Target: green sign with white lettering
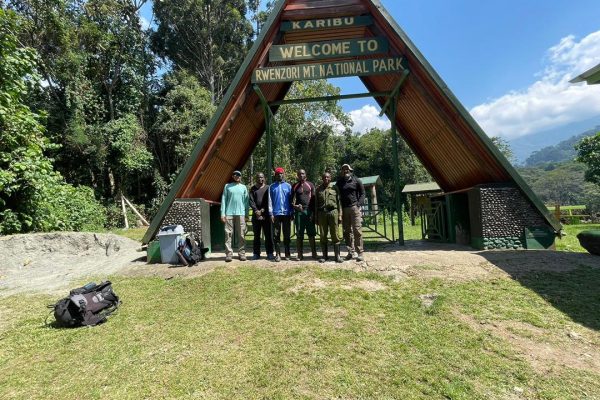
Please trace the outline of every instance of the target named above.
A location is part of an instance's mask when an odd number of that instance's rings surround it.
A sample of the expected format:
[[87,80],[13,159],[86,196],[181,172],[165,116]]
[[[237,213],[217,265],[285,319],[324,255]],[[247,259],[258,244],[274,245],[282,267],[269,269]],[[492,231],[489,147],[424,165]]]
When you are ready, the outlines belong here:
[[356,17],[343,17],[323,19],[318,19],[294,21],[283,21],[279,29],[284,32],[294,31],[319,30],[323,29],[338,28],[362,26],[368,26],[372,24],[373,20],[371,16],[360,16]]
[[269,51],[269,60],[273,62],[282,61],[315,60],[320,59],[348,57],[387,53],[389,47],[387,39],[380,37],[372,37],[374,38],[352,39],[337,41],[316,42],[308,43],[277,45],[273,46]]
[[391,57],[385,58],[345,61],[317,64],[310,64],[283,66],[256,69],[252,77],[252,83],[263,83],[284,82],[300,80],[310,80],[352,76],[363,76],[379,74],[403,72],[404,68],[402,64],[403,57]]

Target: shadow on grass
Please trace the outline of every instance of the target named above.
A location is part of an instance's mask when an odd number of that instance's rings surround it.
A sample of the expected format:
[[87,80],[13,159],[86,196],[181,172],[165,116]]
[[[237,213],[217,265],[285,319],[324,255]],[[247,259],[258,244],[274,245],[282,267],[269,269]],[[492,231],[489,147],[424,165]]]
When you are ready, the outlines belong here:
[[600,330],[600,257],[582,253],[573,253],[550,251],[486,251],[479,253],[490,262],[506,272],[523,286],[532,290],[538,294],[554,307],[567,315],[574,321],[592,329]]

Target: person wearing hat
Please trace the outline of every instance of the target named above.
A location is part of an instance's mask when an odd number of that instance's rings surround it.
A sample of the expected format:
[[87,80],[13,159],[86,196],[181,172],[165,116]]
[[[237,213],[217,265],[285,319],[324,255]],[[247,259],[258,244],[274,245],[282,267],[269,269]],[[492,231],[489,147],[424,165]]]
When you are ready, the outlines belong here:
[[342,219],[342,208],[340,200],[340,195],[339,188],[335,185],[331,185],[331,175],[328,171],[322,174],[322,183],[316,189],[316,203],[318,222],[321,234],[320,240],[323,256],[319,261],[324,262],[328,260],[328,234],[329,234],[333,245],[335,261],[341,263],[340,252],[340,240],[338,236],[338,226]]
[[268,208],[272,223],[274,248],[276,253],[275,260],[277,262],[281,261],[281,249],[280,245],[281,239],[281,231],[283,231],[283,239],[285,250],[285,259],[289,261],[291,257],[290,250],[291,218],[292,220],[293,210],[291,201],[292,195],[292,188],[290,184],[286,182],[284,178],[285,172],[283,168],[279,167],[275,169],[275,181],[269,186],[269,202]]
[[294,222],[295,220],[296,231],[297,261],[303,260],[303,248],[304,236],[305,230],[308,237],[313,259],[315,260],[318,258],[316,248],[315,238],[316,234],[315,224],[314,220],[315,216],[315,188],[314,184],[308,181],[305,170],[299,169],[297,173],[298,182],[293,185],[292,190],[292,206],[295,211]]
[[249,197],[247,187],[241,183],[241,172],[236,170],[232,176],[233,182],[226,184],[222,195],[221,210],[221,219],[225,226],[225,232],[226,262],[231,262],[233,254],[232,243],[232,237],[235,231],[237,233],[238,253],[240,261],[246,261],[245,250],[246,219],[248,214],[249,206]]
[[339,189],[341,197],[342,211],[342,221],[344,237],[348,250],[348,254],[345,260],[350,260],[357,254],[357,261],[364,261],[363,249],[362,230],[361,226],[362,222],[362,213],[361,208],[365,199],[365,191],[362,182],[352,174],[353,170],[349,164],[344,164],[341,169],[342,176],[338,179],[336,185]]

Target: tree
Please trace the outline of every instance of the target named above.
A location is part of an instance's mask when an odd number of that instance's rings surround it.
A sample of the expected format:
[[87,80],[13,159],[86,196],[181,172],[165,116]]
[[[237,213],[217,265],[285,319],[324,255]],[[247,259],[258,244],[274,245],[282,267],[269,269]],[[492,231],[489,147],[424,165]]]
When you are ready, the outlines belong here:
[[509,143],[506,140],[499,136],[494,136],[490,138],[492,142],[505,157],[510,163],[514,163],[515,160],[513,151],[512,150]]
[[41,123],[42,117],[30,109],[24,101],[39,81],[39,76],[35,68],[37,55],[34,49],[20,46],[17,37],[20,27],[18,18],[13,12],[0,9],[0,101],[0,130],[2,137],[0,144],[0,233],[4,234],[37,230],[74,229],[81,229],[91,225],[95,227],[101,226],[104,218],[102,207],[95,201],[92,191],[87,188],[75,188],[64,183],[60,174],[54,171],[52,161],[43,153],[52,147],[49,141],[44,135],[44,128]]
[[584,138],[575,146],[577,153],[577,161],[583,163],[587,166],[587,170],[585,172],[585,179],[589,182],[600,185],[600,131],[596,135]]
[[245,0],[174,0],[154,2],[154,12],[158,27],[152,38],[154,51],[160,56],[171,61],[176,69],[186,69],[196,76],[200,82],[211,93],[211,101],[214,105],[219,102],[238,69],[249,47],[253,33],[252,25],[246,20],[247,6]]
[[542,201],[551,204],[570,205],[579,204],[582,200],[582,195],[584,183],[584,168],[582,164],[570,162],[556,165],[552,170],[544,171],[538,179],[532,184],[532,188]]
[[[25,18],[21,39],[39,52],[38,69],[42,73],[45,84],[34,106],[47,112],[50,117],[47,121],[48,135],[61,145],[55,156],[58,169],[73,183],[92,185],[102,196],[111,197],[126,189],[127,183],[140,181],[145,176],[139,168],[134,170],[122,167],[131,162],[131,157],[113,146],[111,139],[119,139],[117,146],[123,149],[123,140],[129,139],[130,143],[124,147],[136,150],[138,165],[141,160],[149,161],[148,152],[144,155],[146,132],[144,125],[150,84],[149,79],[154,67],[154,61],[148,50],[148,37],[141,27],[138,12],[146,0],[90,0],[83,2],[76,0],[11,0],[9,5]],[[117,133],[118,127],[126,130]],[[133,128],[133,119],[138,119]]]
[[[357,177],[379,175],[384,183],[383,190],[377,200],[382,204],[391,204],[394,197],[394,188],[395,182],[394,177],[393,158],[392,154],[393,150],[392,138],[390,130],[373,129],[363,135],[357,136],[347,132],[344,136],[344,150],[338,160],[337,165],[348,163],[352,166]],[[404,140],[400,137],[398,143],[400,181],[405,184],[431,181],[430,176]]]
[[173,175],[177,173],[189,157],[194,146],[206,127],[215,109],[210,100],[210,93],[202,87],[194,76],[183,70],[179,70],[166,75],[164,79],[164,87],[158,97],[156,106],[159,110],[154,124],[151,131],[151,145],[156,161],[158,169],[163,179],[170,181]]
[[[343,129],[351,125],[351,121],[336,101],[319,102],[288,104],[280,107],[273,121],[272,131],[273,139],[273,163],[284,168],[289,171],[293,171],[302,168],[306,169],[309,179],[315,181],[326,168],[336,166],[336,156],[340,150],[338,137],[334,130],[335,125],[340,124]],[[339,95],[340,89],[323,80],[315,81],[298,81],[292,85],[286,99],[294,99],[310,97],[318,97]],[[253,153],[254,157],[255,169],[268,173],[266,169],[266,144],[263,138]]]

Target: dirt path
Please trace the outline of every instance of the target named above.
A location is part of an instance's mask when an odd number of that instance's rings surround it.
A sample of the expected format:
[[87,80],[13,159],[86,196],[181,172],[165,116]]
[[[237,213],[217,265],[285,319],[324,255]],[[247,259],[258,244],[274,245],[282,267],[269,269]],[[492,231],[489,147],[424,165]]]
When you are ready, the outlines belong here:
[[80,233],[43,233],[35,234],[16,235],[0,238],[0,297],[21,293],[55,293],[63,291],[73,285],[73,281],[80,281],[88,276],[101,277],[114,274],[143,262],[135,261],[146,254],[135,250],[140,248],[139,243],[129,239],[110,234]]
[[[157,264],[150,265],[145,263],[145,252],[139,252],[140,245],[135,241],[112,234],[78,233],[45,233],[41,234],[16,235],[0,238],[0,297],[26,292],[45,293],[58,293],[89,277],[104,277],[115,274],[130,276],[159,276],[164,278],[201,276],[219,267],[236,268],[243,265],[252,265],[262,268],[281,270],[318,263],[308,257],[303,262],[285,261],[277,263],[266,260],[224,263],[224,254],[213,254],[208,260],[190,268]],[[419,241],[410,241],[403,247],[391,245],[367,253],[365,262],[348,261],[340,264],[332,262],[318,264],[324,268],[377,272],[397,280],[409,277],[424,278],[439,278],[456,281],[493,278],[503,276],[514,276],[534,270],[557,271],[567,271],[582,265],[600,268],[600,257],[582,253],[570,253],[550,251],[476,251],[463,246],[430,243]]]

